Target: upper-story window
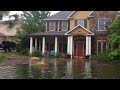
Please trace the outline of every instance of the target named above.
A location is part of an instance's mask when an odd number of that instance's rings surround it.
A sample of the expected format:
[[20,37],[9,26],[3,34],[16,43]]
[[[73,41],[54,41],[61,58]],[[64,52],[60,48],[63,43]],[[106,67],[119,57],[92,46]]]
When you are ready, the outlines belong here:
[[68,30],[68,22],[66,21],[62,21],[61,28],[63,30]]
[[49,30],[51,31],[55,31],[55,22],[54,21],[50,21],[49,24]]
[[98,30],[100,31],[107,30],[107,25],[110,23],[111,19],[109,18],[99,18],[98,21]]
[[79,25],[79,24],[84,27],[85,26],[84,22],[85,24],[84,19],[78,19],[76,20],[75,21],[75,26]]

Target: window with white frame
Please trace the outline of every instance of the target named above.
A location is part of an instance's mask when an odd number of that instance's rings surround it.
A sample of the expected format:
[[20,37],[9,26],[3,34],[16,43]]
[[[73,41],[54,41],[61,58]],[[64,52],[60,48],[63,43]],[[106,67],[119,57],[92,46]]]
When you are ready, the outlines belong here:
[[110,23],[111,19],[109,18],[98,18],[98,31],[103,30],[107,30],[107,28],[106,28],[109,23]]
[[100,53],[104,52],[103,51],[108,49],[109,47],[109,46],[108,42],[97,42],[97,54]]
[[81,24],[79,25],[84,26],[84,20],[82,19],[78,19],[77,21],[77,25]]
[[68,22],[66,21],[62,21],[62,25],[61,29],[64,30],[68,30]]
[[50,21],[49,24],[49,30],[51,31],[55,31],[55,22],[54,21]]

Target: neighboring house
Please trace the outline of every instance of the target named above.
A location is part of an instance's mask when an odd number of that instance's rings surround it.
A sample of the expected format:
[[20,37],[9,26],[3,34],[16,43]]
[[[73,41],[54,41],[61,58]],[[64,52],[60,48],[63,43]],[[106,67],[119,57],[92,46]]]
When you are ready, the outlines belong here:
[[[0,45],[2,43],[2,41],[12,41],[12,42],[16,42],[17,41],[17,39],[15,35],[16,35],[17,28],[19,27],[20,24],[19,23],[18,21],[12,28],[9,28],[9,24],[8,24],[9,23],[8,20],[5,21],[0,21],[0,33],[3,35],[2,37],[0,36]],[[4,37],[3,37],[4,36]]]
[[[33,43],[35,47],[37,47],[37,45],[44,55],[46,47],[48,51],[55,50],[56,55],[58,53],[56,52],[66,53],[71,55],[71,57],[79,57],[83,58],[88,55],[96,54],[103,51],[104,50],[109,48],[108,39],[109,31],[107,26],[110,24],[117,15],[119,13],[116,11],[61,11],[45,19],[46,23],[46,31],[41,33],[30,34],[30,53],[32,53],[32,51]],[[39,43],[37,42],[38,40],[39,42]]]
[[0,35],[0,45],[4,39],[5,38],[7,37],[3,34],[1,32]]

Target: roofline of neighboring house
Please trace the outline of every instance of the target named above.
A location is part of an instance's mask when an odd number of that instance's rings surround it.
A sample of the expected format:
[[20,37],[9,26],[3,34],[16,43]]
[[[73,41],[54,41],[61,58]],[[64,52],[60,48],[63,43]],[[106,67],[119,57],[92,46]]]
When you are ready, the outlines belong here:
[[67,19],[42,19],[46,21],[49,20],[69,20]]
[[94,33],[89,30],[88,29],[84,27],[79,24],[80,25],[78,25],[69,31],[64,34],[65,35],[70,35],[68,33],[72,31],[78,27],[80,26],[81,27],[90,33],[92,33],[88,35],[94,35]]

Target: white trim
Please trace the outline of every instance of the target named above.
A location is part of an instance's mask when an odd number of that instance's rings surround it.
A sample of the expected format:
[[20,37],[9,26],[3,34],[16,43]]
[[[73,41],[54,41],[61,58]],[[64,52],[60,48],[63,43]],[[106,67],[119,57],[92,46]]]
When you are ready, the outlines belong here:
[[45,52],[45,37],[43,37],[42,40],[42,56]]
[[[49,24],[49,31],[55,31],[56,26],[56,22],[54,21],[50,21]],[[53,22],[54,22],[54,30],[50,30],[50,23]]]
[[111,18],[98,18],[98,24],[97,31],[110,31],[108,30],[104,30],[106,29],[100,30],[99,27],[99,19],[110,19],[111,21]]
[[91,36],[89,36],[89,46],[88,44],[89,48],[89,55],[91,55]]
[[56,37],[55,38],[55,55],[57,54],[57,50],[58,48],[57,49],[58,44],[57,40],[59,39]]
[[80,25],[78,25],[69,31],[64,34],[65,35],[72,35],[67,33],[69,33],[75,29],[80,26],[81,27],[90,33],[92,33],[87,35],[94,35],[94,33],[89,30],[88,29],[84,27],[79,24]]
[[32,54],[33,44],[33,37],[30,37],[30,54]]
[[69,40],[70,36],[68,36],[67,39],[67,54],[71,53],[70,52],[69,50],[70,46],[70,38]]
[[90,17],[95,17],[93,16],[89,16],[95,11],[91,11],[89,15],[87,16]]
[[71,16],[77,11],[73,11],[67,18],[71,18],[69,17]]
[[37,38],[35,38],[35,48],[37,48]]
[[86,36],[86,55],[89,55],[89,45],[88,47],[89,43],[89,38],[90,37]]

